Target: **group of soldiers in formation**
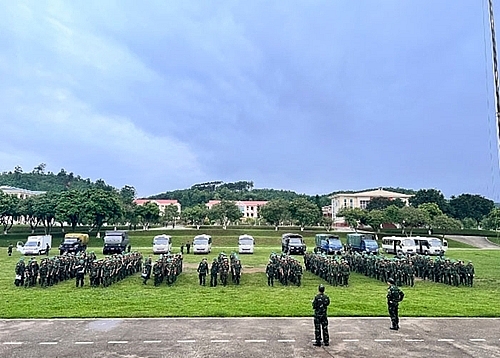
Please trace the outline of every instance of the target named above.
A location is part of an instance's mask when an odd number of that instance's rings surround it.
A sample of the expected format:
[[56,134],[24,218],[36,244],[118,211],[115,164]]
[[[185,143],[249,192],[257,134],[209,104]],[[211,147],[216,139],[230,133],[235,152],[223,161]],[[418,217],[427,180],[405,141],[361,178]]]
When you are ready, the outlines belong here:
[[306,270],[318,276],[326,281],[331,285],[336,286],[348,286],[350,273],[350,266],[347,260],[340,256],[329,256],[317,253],[307,252],[304,256],[304,262]]
[[231,280],[233,284],[239,285],[240,283],[242,268],[241,262],[236,253],[231,253],[229,257],[222,251],[217,257],[214,257],[210,268],[206,258],[203,258],[199,264],[197,270],[199,278],[199,285],[206,286],[206,277],[209,272],[210,274],[210,287],[216,287],[218,282],[218,277],[222,286],[226,286],[228,283],[229,272],[231,275]]
[[154,277],[154,286],[159,286],[165,281],[166,284],[170,286],[175,283],[176,280],[182,271],[183,259],[183,254],[163,254],[152,264],[152,257],[148,257],[145,262],[141,276],[143,280],[143,284],[146,285],[148,280],[151,278],[151,272]]
[[276,279],[283,285],[295,285],[300,286],[303,273],[302,266],[300,262],[291,256],[284,253],[278,254],[273,252],[270,255],[269,261],[266,267],[266,274],[268,282],[268,286],[274,286],[274,279]]
[[389,278],[393,278],[397,286],[409,286],[413,287],[415,282],[415,277],[440,283],[457,286],[462,285],[473,286],[474,267],[471,261],[466,265],[461,261],[453,261],[447,258],[439,257],[431,258],[430,256],[417,254],[404,256],[402,255],[391,258],[382,255],[378,255],[354,252],[346,252],[341,256],[346,260],[353,271],[378,280],[386,283]]
[[53,257],[42,258],[40,264],[34,256],[26,263],[22,257],[15,266],[15,279],[14,284],[17,286],[34,287],[38,284],[42,287],[47,287],[71,279],[76,279],[76,287],[84,287],[85,275],[89,276],[90,287],[108,286],[140,271],[142,266],[142,254],[136,252],[121,254],[117,254],[97,260],[95,253],[91,252],[83,252],[76,254],[66,254]]

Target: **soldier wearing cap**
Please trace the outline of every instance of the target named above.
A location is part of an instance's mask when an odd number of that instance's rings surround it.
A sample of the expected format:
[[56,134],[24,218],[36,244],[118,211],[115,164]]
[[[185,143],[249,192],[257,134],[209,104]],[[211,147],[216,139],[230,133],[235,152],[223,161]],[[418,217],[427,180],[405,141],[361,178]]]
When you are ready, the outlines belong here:
[[399,302],[403,301],[404,294],[402,290],[397,287],[393,278],[389,278],[387,281],[388,287],[387,299],[388,309],[391,321],[391,325],[390,330],[399,330],[399,321],[398,310]]
[[205,286],[206,284],[206,276],[208,272],[208,265],[207,260],[208,259],[204,258],[203,259],[199,264],[197,271],[199,275],[199,284]]
[[321,346],[321,332],[323,336],[323,344],[328,347],[329,343],[328,322],[327,314],[327,310],[330,303],[329,297],[325,293],[324,295],[325,288],[321,283],[318,288],[318,293],[312,302],[312,306],[314,310],[315,341],[314,346]]

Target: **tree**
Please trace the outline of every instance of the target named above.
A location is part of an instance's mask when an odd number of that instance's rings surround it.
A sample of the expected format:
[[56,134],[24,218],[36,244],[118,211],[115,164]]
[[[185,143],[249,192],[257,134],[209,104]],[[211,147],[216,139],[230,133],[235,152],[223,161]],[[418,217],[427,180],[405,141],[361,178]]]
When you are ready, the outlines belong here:
[[334,221],[331,216],[322,216],[321,220],[320,218],[320,223],[325,229],[325,230],[329,231],[333,228],[334,222]]
[[158,222],[160,217],[160,210],[158,206],[155,202],[148,201],[143,204],[136,207],[136,211],[139,221],[142,225],[144,230],[149,230],[150,224]]
[[234,222],[238,220],[242,217],[242,213],[238,207],[236,206],[234,202],[222,200],[221,202],[213,206],[209,211],[209,217],[215,221],[219,221],[224,229],[226,229],[229,223]]
[[449,202],[451,210],[452,216],[457,219],[462,220],[468,217],[474,219],[478,224],[494,207],[494,202],[491,200],[479,195],[462,194],[457,197],[452,197]]
[[115,192],[95,188],[86,190],[83,194],[83,211],[85,216],[84,220],[90,227],[89,232],[96,230],[98,237],[102,225],[111,220],[118,218],[120,218],[123,212],[120,200]]
[[44,194],[34,197],[34,203],[33,207],[35,215],[38,217],[44,228],[45,235],[49,235],[53,226],[55,222],[57,201],[58,201],[58,194],[49,192],[49,193]]
[[69,191],[63,192],[59,195],[59,199],[56,205],[56,218],[61,221],[69,223],[73,232],[75,231],[76,227],[81,221],[84,215],[83,208],[84,205],[82,192],[77,190],[71,190]]
[[368,212],[367,218],[367,222],[372,228],[378,232],[380,232],[380,226],[387,221],[386,218],[385,214],[383,210],[379,210],[375,209]]
[[19,216],[19,199],[15,196],[3,193],[4,192],[0,191],[0,222],[3,226],[3,231],[6,235],[12,227],[15,219]]
[[422,227],[430,223],[430,218],[428,214],[425,210],[417,208],[410,206],[406,206],[400,209],[401,223],[406,231],[408,229],[410,230],[409,233],[412,237],[413,229],[416,228]]
[[463,219],[462,220],[462,225],[464,229],[477,229],[478,225],[477,226],[477,221],[471,218],[465,218]]
[[129,226],[129,229],[136,229],[138,222],[139,224],[139,219],[137,211],[137,204],[136,204],[132,202],[130,205],[123,205],[123,217],[125,221]]
[[446,233],[452,230],[459,230],[461,227],[461,222],[458,220],[452,218],[444,214],[440,214],[440,215],[435,216],[432,221],[432,226],[435,228],[443,231],[443,237],[444,239]]
[[178,207],[175,205],[171,204],[167,206],[166,205],[163,215],[163,216],[166,228],[170,222],[171,224],[172,222],[172,229],[173,227],[174,229],[176,220],[179,218],[179,214]]
[[356,231],[358,226],[361,222],[366,222],[367,212],[359,208],[343,208],[338,212],[337,216],[342,217],[343,217],[347,224],[351,227]]
[[382,197],[375,197],[370,200],[366,207],[367,212],[368,211],[375,210],[383,210],[389,206],[394,205],[401,208],[401,207],[405,206],[405,203],[399,198],[392,200],[388,198]]
[[193,207],[184,209],[181,214],[181,216],[184,220],[193,225],[197,225],[196,226],[198,230],[200,227],[203,223],[205,219],[208,215],[208,211],[207,207],[203,204],[201,204]]
[[490,212],[481,222],[481,227],[488,230],[493,230],[498,231],[500,228],[500,208],[495,208],[490,211]]
[[429,230],[429,234],[431,234],[433,226],[433,222],[434,218],[440,215],[444,215],[442,211],[436,203],[423,203],[418,206],[419,209],[426,211],[430,219],[428,226]]
[[401,209],[394,205],[391,205],[384,210],[384,214],[388,222],[395,224],[401,224],[402,220],[401,215]]
[[265,206],[260,207],[259,212],[259,216],[268,223],[274,226],[277,231],[280,224],[284,224],[282,223],[290,218],[290,213],[289,202],[283,199],[277,199],[267,202]]
[[34,201],[35,203],[34,197],[30,196],[20,201],[19,209],[19,213],[30,226],[31,230],[33,234],[40,223],[40,220],[36,214],[34,207]]
[[416,192],[414,196],[409,199],[410,205],[416,208],[420,205],[424,203],[435,203],[438,205],[442,212],[449,212],[448,205],[444,196],[439,190],[435,189],[421,189]]
[[131,205],[136,197],[136,189],[132,186],[126,185],[120,189],[119,193],[122,203],[126,205]]
[[315,204],[304,198],[300,198],[293,200],[290,204],[290,211],[292,220],[296,221],[299,225],[302,232],[305,226],[309,226],[314,225],[318,223],[321,217],[321,209]]

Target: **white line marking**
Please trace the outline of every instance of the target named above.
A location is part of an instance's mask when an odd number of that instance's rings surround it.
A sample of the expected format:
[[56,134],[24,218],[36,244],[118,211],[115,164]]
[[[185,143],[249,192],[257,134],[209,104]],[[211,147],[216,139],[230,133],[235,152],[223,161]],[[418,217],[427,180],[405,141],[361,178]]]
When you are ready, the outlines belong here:
[[129,342],[127,341],[108,341],[108,344],[126,344]]
[[289,342],[295,342],[295,339],[280,339],[282,340],[278,340],[278,342],[286,342],[284,343]]
[[245,340],[245,342],[250,343],[264,343],[268,341],[266,340]]
[[344,342],[357,342],[360,340],[358,339],[343,339]]
[[56,345],[59,343],[57,342],[41,342],[38,344],[43,345]]
[[375,342],[390,342],[393,340],[389,339],[374,339]]
[[228,340],[211,340],[211,343],[227,343],[231,341]]
[[192,343],[196,342],[196,340],[177,340],[177,343]]
[[425,340],[421,339],[405,339],[406,342],[422,342]]
[[438,339],[438,342],[452,342],[455,340],[453,339]]
[[4,345],[19,345],[23,344],[23,342],[3,342]]
[[160,343],[163,341],[159,340],[147,340],[143,341],[143,343]]
[[486,341],[486,339],[470,339],[471,342],[482,342]]
[[75,342],[75,344],[80,345],[87,345],[94,344],[94,342],[88,341],[82,341],[78,342]]

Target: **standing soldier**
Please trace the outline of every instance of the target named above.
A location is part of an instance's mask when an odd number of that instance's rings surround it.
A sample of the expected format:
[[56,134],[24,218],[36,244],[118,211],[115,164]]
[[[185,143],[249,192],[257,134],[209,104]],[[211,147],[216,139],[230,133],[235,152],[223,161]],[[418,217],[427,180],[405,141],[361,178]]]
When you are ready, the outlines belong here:
[[[197,269],[197,271],[199,275],[199,284],[205,286],[206,284],[206,276],[209,268],[208,265],[207,260],[208,259],[204,258],[203,259],[200,263]],[[188,249],[187,248],[189,254],[189,247]]]
[[183,254],[184,254],[184,243],[181,243],[180,249],[180,253]]
[[76,285],[76,287],[82,287],[84,286],[84,282],[85,270],[84,260],[79,260],[75,267]]
[[143,279],[143,284],[146,285],[148,280],[150,279],[152,268],[152,261],[151,257],[148,257],[146,260],[143,271],[141,276]]
[[186,245],[187,254],[190,254],[190,248],[191,246],[190,242],[187,242]]
[[46,247],[46,248],[45,252],[47,257],[49,256],[50,246],[47,242]]
[[235,277],[234,281],[238,286],[240,283],[241,273],[242,267],[241,263],[239,259],[237,259],[234,265],[234,271]]
[[16,276],[14,282],[16,286],[22,286],[24,285],[25,271],[25,266],[24,259],[22,258],[20,258],[18,263],[16,264],[15,271]]
[[274,265],[271,258],[269,261],[266,267],[266,273],[268,281],[268,286],[274,286]]
[[399,321],[398,310],[399,302],[403,301],[404,295],[403,291],[398,288],[395,283],[394,279],[389,278],[387,282],[389,286],[387,296],[388,310],[390,317],[391,321],[391,325],[390,330],[399,330]]
[[325,293],[324,295],[325,288],[321,283],[318,288],[318,293],[312,302],[312,306],[314,310],[315,341],[314,346],[321,346],[321,332],[323,336],[323,342],[325,346],[329,346],[328,320],[327,315],[327,310],[330,303],[329,297]]
[[12,256],[13,249],[13,245],[10,243],[9,242],[8,251],[8,256]]
[[210,271],[211,275],[210,287],[216,287],[217,285],[217,275],[219,270],[218,263],[216,258],[214,258],[212,264]]

